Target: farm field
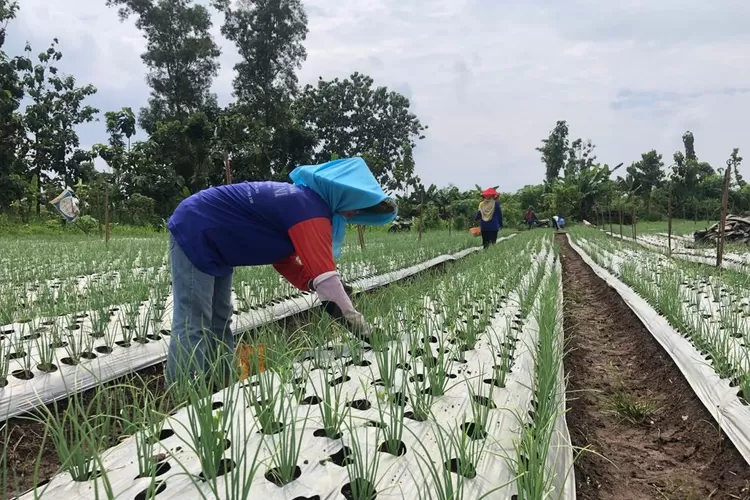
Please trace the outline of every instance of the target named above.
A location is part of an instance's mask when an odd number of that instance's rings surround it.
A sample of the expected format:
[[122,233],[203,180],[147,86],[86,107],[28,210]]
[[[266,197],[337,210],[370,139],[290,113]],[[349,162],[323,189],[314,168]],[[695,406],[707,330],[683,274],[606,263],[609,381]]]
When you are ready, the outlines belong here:
[[250,374],[220,391],[188,379],[165,389],[161,371],[172,324],[164,236],[114,240],[106,253],[97,241],[70,240],[62,250],[46,239],[0,240],[4,298],[0,366],[0,400],[5,410],[0,485],[6,498],[181,498],[398,499],[747,498],[750,494],[750,366],[748,353],[750,304],[745,275],[666,257],[664,253],[590,229],[572,228],[567,235],[540,229],[507,236],[485,252],[466,234],[428,232],[419,244],[414,234],[368,233],[364,252],[352,237],[339,264],[345,279],[359,290],[354,302],[376,328],[371,347],[354,340],[317,308],[314,296],[289,289],[272,269],[248,268],[235,273],[235,327],[244,347],[252,347]]

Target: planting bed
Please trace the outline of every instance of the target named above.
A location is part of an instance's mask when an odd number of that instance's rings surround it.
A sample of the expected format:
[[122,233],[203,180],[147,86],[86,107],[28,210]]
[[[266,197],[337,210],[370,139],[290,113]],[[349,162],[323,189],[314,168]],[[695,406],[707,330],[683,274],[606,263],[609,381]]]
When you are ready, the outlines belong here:
[[[716,260],[716,248],[693,248],[693,240],[689,238],[673,235],[672,238],[672,255],[683,260],[715,266]],[[667,253],[669,249],[669,239],[668,235],[660,234],[642,235],[638,235],[635,241],[647,248]],[[746,271],[750,265],[750,253],[746,254],[734,253],[725,251],[723,259],[725,267]],[[621,236],[617,233],[605,232],[610,236],[628,241],[633,242],[632,236],[629,237],[625,235]]]
[[572,346],[565,365],[571,376],[569,389],[574,396],[569,417],[573,446],[590,447],[598,454],[582,453],[575,462],[578,491],[580,498],[748,498],[750,487],[748,432],[750,417],[740,386],[747,369],[746,326],[744,322],[747,290],[727,276],[711,275],[709,268],[667,258],[661,254],[636,245],[618,244],[593,230],[573,231],[575,244],[561,243],[566,297],[565,325]]
[[[566,406],[562,372],[560,267],[550,237],[534,234],[512,239],[456,262],[447,274],[421,277],[403,286],[391,286],[357,305],[376,326],[371,351],[324,319],[295,333],[315,348],[301,361],[291,339],[271,325],[258,336],[266,351],[267,370],[209,396],[189,380],[175,389],[186,404],[167,415],[159,415],[160,402],[145,389],[126,420],[132,432],[120,445],[99,453],[100,435],[108,430],[106,418],[81,419],[64,441],[64,449],[77,451],[72,459],[64,460],[61,473],[21,498],[220,498],[224,499],[277,498],[301,499],[346,498],[501,499],[575,498],[571,451],[564,414]],[[52,411],[46,424],[50,430],[67,428],[59,412]]]
[[[22,304],[6,305],[15,321],[0,327],[0,421],[97,384],[158,363],[165,358],[171,330],[171,302],[168,271],[163,266],[131,271],[131,281],[121,279],[121,271],[77,277],[72,281],[49,280],[46,284],[16,285],[24,296]],[[291,292],[274,270],[243,270],[235,275],[234,311],[232,328],[237,333],[308,310],[317,304],[316,294]],[[414,265],[414,256],[405,257],[376,250],[381,243],[376,242],[370,252],[370,262],[346,260],[339,267],[357,289],[366,291],[415,274],[439,264],[461,258],[479,248],[472,247],[453,254],[435,255],[438,250],[455,247],[455,243],[439,242],[413,253],[421,257],[432,257]],[[56,310],[77,311],[59,315],[28,317],[32,312]],[[109,300],[130,297],[124,304],[114,305]],[[393,270],[395,264],[413,263],[407,267]],[[271,298],[263,303],[258,302],[257,297]],[[142,261],[140,252],[132,264]],[[7,296],[11,296],[10,285],[6,283]],[[104,289],[112,292],[102,296]]]

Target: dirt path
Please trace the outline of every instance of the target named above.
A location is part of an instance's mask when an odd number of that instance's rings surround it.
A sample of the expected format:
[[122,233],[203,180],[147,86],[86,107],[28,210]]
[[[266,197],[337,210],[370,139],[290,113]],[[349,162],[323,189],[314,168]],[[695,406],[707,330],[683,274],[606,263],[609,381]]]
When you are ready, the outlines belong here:
[[562,263],[565,300],[564,323],[569,352],[564,361],[569,378],[568,395],[571,409],[567,417],[574,447],[587,447],[595,453],[584,452],[578,457],[575,472],[579,499],[645,500],[649,499],[692,500],[717,499],[750,499],[750,468],[725,436],[717,430],[717,426],[670,358],[613,289],[595,275],[570,247],[564,235],[557,235]]

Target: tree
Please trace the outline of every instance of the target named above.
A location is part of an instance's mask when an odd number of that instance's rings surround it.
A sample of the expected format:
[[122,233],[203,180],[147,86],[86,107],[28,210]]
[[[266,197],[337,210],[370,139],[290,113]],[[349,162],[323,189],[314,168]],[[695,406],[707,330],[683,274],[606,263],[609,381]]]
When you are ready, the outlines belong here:
[[203,5],[191,5],[191,0],[107,0],[107,6],[119,6],[118,15],[123,21],[132,15],[137,16],[135,24],[138,29],[142,30],[147,41],[147,48],[140,58],[149,69],[147,81],[152,90],[148,108],[142,109],[140,119],[142,127],[150,134],[154,132],[159,121],[185,118],[192,113],[201,110],[216,99],[210,93],[210,87],[219,67],[217,60],[220,52],[209,31],[212,25],[210,14]]
[[354,73],[348,79],[327,81],[320,78],[316,86],[307,85],[293,107],[304,125],[310,128],[320,142],[314,158],[318,161],[327,161],[333,152],[343,157],[359,155],[364,157],[377,180],[388,190],[398,190],[414,184],[415,175],[411,151],[416,145],[416,141],[424,138],[423,131],[427,129],[410,110],[409,100],[404,96],[385,87],[373,87],[373,78],[359,73]]
[[[233,82],[234,92],[237,102],[232,106],[235,112],[244,115],[245,126],[241,132],[254,143],[243,142],[245,151],[235,150],[237,158],[231,162],[243,173],[243,178],[284,178],[286,173],[301,163],[308,161],[315,145],[315,139],[292,115],[290,105],[298,91],[296,71],[306,59],[306,51],[303,45],[307,32],[307,17],[299,0],[241,0],[237,8],[228,0],[215,0],[216,7],[224,13],[225,21],[221,29],[223,35],[236,44],[241,60],[234,67],[236,74]],[[238,124],[239,118],[233,118],[234,125]],[[223,148],[227,153],[235,147]]]
[[18,10],[18,2],[6,0],[0,0],[0,90],[0,138],[0,192],[4,194],[0,199],[0,210],[8,210],[12,201],[22,198],[27,190],[29,180],[25,174],[24,166],[21,160],[20,150],[25,138],[25,131],[22,116],[18,111],[24,94],[24,75],[33,70],[32,62],[28,57],[22,56],[11,58],[2,49],[4,44],[7,25],[15,17]]
[[632,184],[647,202],[647,211],[651,212],[651,195],[654,189],[661,187],[664,180],[665,173],[662,169],[664,165],[662,160],[662,156],[654,150],[641,154],[641,160],[633,163],[626,169],[628,176],[632,177]]
[[[92,121],[99,110],[84,104],[85,99],[95,93],[96,89],[91,85],[77,87],[74,76],[60,76],[54,63],[62,60],[62,54],[56,47],[59,40],[55,39],[49,48],[38,55],[39,63],[34,66],[33,72],[25,76],[24,83],[30,102],[24,111],[23,121],[26,127],[27,137],[21,155],[27,162],[29,175],[36,177],[40,183],[48,181],[54,176],[68,185],[74,185],[81,176],[82,165],[92,159],[91,153],[79,149],[80,142],[75,128],[80,124]],[[39,215],[41,201],[37,197],[36,211]],[[27,54],[32,49],[27,46]]]
[[565,167],[569,152],[568,127],[566,121],[558,121],[555,127],[551,132],[548,138],[542,140],[543,145],[535,149],[543,154],[541,158],[546,167],[546,183],[550,184],[559,178],[561,172]]

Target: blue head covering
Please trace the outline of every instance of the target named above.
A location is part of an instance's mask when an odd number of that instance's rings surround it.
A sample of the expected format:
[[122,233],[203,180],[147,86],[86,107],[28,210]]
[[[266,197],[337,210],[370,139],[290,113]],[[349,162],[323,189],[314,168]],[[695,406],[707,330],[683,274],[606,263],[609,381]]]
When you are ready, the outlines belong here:
[[359,157],[340,159],[317,165],[299,166],[290,173],[290,177],[295,185],[308,187],[322,198],[331,209],[333,230],[333,254],[336,258],[340,255],[345,236],[347,222],[360,225],[384,225],[395,219],[396,213],[383,214],[373,213],[360,213],[347,220],[338,212],[345,211],[362,210],[375,206],[388,198],[372,174],[364,160]]

